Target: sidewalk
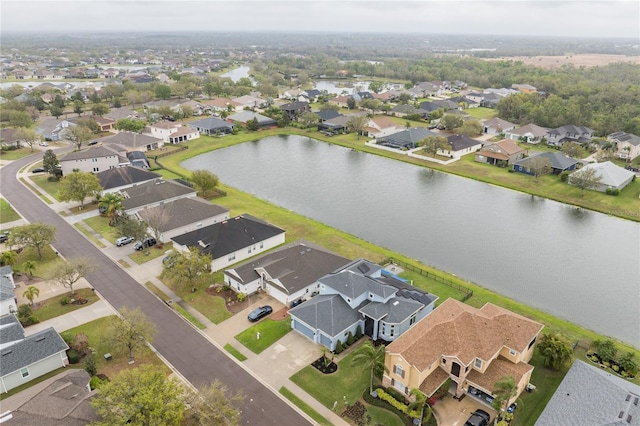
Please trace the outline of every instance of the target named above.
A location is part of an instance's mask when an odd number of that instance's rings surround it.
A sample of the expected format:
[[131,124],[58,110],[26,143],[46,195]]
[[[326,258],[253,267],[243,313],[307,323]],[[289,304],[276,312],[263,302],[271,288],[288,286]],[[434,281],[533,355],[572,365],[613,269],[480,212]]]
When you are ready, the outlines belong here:
[[60,333],[85,323],[104,317],[117,314],[113,309],[105,300],[101,299],[96,302],[88,306],[51,319],[25,328],[26,335],[31,335],[53,326],[57,332]]

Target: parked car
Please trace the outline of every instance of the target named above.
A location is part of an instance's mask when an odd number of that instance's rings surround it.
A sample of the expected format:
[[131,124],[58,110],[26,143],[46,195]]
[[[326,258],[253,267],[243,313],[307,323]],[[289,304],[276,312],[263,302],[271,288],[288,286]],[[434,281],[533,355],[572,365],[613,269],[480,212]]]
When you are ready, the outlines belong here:
[[487,426],[490,421],[490,415],[486,412],[480,409],[477,409],[466,422],[464,426]]
[[125,236],[118,238],[115,243],[116,243],[116,246],[120,247],[130,243],[134,241],[134,238],[129,236]]
[[248,317],[249,321],[255,322],[268,315],[272,313],[273,311],[272,307],[268,305],[266,305],[257,308],[250,313],[249,313]]
[[48,147],[49,145],[48,143],[43,141],[44,142],[40,142],[39,145],[44,147]]
[[0,243],[4,243],[8,241],[9,232],[7,231],[6,231],[1,234],[0,235]]
[[179,255],[180,254],[175,252],[171,252],[166,256],[164,257],[162,261],[163,265],[167,268],[171,268],[174,266]]
[[46,169],[38,167],[40,168],[34,168],[32,171],[32,173],[44,173]]
[[144,249],[145,248],[154,246],[156,243],[156,239],[152,237],[148,237],[141,241],[137,242],[134,247],[135,251],[140,251]]
[[93,140],[94,141],[87,142],[89,143],[86,145],[91,146],[98,144],[98,141],[97,140]]

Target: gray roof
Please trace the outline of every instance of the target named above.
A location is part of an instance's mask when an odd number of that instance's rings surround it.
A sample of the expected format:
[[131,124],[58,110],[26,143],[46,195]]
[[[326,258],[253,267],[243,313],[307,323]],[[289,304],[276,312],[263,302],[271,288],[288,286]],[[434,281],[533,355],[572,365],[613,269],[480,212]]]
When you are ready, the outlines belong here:
[[222,128],[233,128],[233,124],[219,118],[215,117],[210,117],[188,123],[188,127],[195,129],[206,129],[210,131]]
[[29,366],[53,355],[66,351],[69,347],[55,330],[53,327],[49,328],[26,337],[22,340],[0,350],[0,377],[3,377],[22,368]]
[[284,248],[269,253],[245,263],[235,268],[225,271],[225,273],[233,276],[243,283],[248,283],[260,277],[256,269],[263,268],[269,276],[269,282],[277,287],[287,294],[292,294],[314,283],[323,276],[335,271],[348,264],[350,260],[306,242],[299,241]]
[[132,185],[141,183],[160,178],[162,175],[140,168],[127,165],[126,166],[109,169],[96,174],[103,189],[107,190],[108,189],[116,188],[128,185]]
[[518,135],[524,135],[528,133],[532,134],[535,137],[543,137],[548,133],[549,129],[544,127],[538,126],[532,123],[521,127],[514,129],[509,130],[508,133]]
[[487,119],[483,123],[484,126],[490,128],[494,128],[502,130],[510,129],[516,126],[512,123],[502,119],[496,117],[496,118]]
[[14,314],[0,316],[0,345],[5,345],[5,344],[18,341],[24,338],[24,329],[17,318]]
[[387,323],[401,323],[425,306],[421,303],[414,300],[397,297],[395,297],[384,303],[371,302],[360,310],[360,312],[374,319],[378,320],[382,319]]
[[80,151],[71,152],[63,156],[59,161],[68,161],[86,159],[96,158],[113,157],[120,157],[118,152],[108,147],[102,146],[94,146],[87,149]]
[[260,125],[276,125],[277,121],[273,119],[251,111],[244,110],[239,112],[228,117],[229,120],[245,123],[250,120],[251,120],[255,117]]
[[121,192],[125,198],[122,203],[123,207],[127,210],[178,197],[184,197],[190,194],[194,194],[195,190],[184,185],[172,181],[168,181],[161,179],[147,182],[121,190]]
[[594,163],[588,164],[572,174],[572,175],[577,174],[584,173],[585,170],[594,169],[597,176],[601,177],[599,184],[615,187],[623,184],[633,178],[634,172],[628,170],[616,165],[609,161],[599,163]]
[[11,266],[2,266],[0,269],[0,301],[9,300],[15,298],[15,284],[13,280],[13,271]]
[[636,146],[640,146],[640,137],[634,134],[623,132],[616,132],[608,135],[608,139],[612,141],[619,142],[626,142],[632,145]]
[[107,144],[116,144],[124,146],[130,148],[136,148],[145,147],[148,145],[158,144],[163,143],[162,139],[155,138],[150,136],[133,132],[120,132],[120,133],[100,139],[101,142]]
[[198,197],[183,198],[154,207],[139,211],[138,214],[142,219],[148,222],[157,217],[165,217],[168,219],[159,224],[159,231],[164,232],[201,221],[206,219],[224,214],[230,212],[227,208],[210,203]]
[[573,425],[578,426],[586,425],[599,426],[617,426],[640,425],[640,387],[630,382],[577,359],[566,375],[535,424],[537,426]]
[[551,163],[552,168],[560,170],[564,170],[576,164],[577,161],[559,152],[552,152],[548,151],[534,154],[529,157],[515,161],[514,165],[525,165],[530,161],[535,158],[547,158]]
[[414,128],[406,129],[392,134],[379,139],[377,143],[381,145],[396,147],[414,147],[416,143],[430,136],[439,136],[438,134],[431,131],[424,127],[416,127]]
[[188,247],[197,247],[202,253],[211,254],[214,260],[280,234],[284,234],[284,230],[247,214],[239,216],[171,238],[175,243]]
[[396,293],[397,289],[391,286],[381,284],[374,279],[360,274],[350,270],[345,270],[340,272],[322,277],[319,282],[339,292],[348,298],[354,299],[364,293],[372,293],[381,297],[386,298]]
[[594,131],[588,127],[584,126],[565,125],[549,131],[548,134],[553,135],[558,135],[565,136],[569,134],[574,134],[581,135],[585,134],[590,135],[594,133]]
[[482,142],[471,138],[465,135],[452,135],[447,137],[447,141],[451,146],[453,151],[458,151],[466,149],[477,145],[482,144]]
[[341,333],[356,322],[362,318],[357,310],[352,309],[339,295],[319,295],[298,306],[289,310],[289,314],[315,329],[319,329],[328,335],[334,337]]

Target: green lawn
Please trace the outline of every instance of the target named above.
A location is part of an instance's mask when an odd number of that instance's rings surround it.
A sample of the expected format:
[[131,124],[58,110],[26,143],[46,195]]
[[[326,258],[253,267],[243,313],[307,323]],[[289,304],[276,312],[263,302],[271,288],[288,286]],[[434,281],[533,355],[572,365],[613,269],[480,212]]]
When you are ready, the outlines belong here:
[[17,160],[33,154],[36,150],[32,151],[29,147],[24,147],[14,150],[0,151],[0,159],[8,161]]
[[7,223],[15,221],[21,219],[20,215],[12,208],[8,201],[3,198],[0,198],[0,223]]
[[130,260],[131,259],[139,265],[143,264],[158,257],[163,256],[166,251],[172,249],[172,242],[166,243],[161,247],[157,246],[150,247],[148,250],[144,249],[139,251],[135,251],[134,253],[129,255]]
[[[242,344],[253,352],[258,354],[270,346],[289,332],[291,331],[291,320],[287,319],[276,321],[267,318],[246,329],[234,337]],[[258,333],[260,333],[258,338]]]
[[13,267],[14,271],[20,271],[23,264],[28,260],[34,261],[36,265],[36,269],[33,273],[35,277],[39,277],[45,279],[49,279],[52,275],[53,271],[61,264],[65,261],[58,256],[50,246],[48,246],[42,249],[42,259],[39,258],[36,250],[32,248],[27,248],[24,250],[17,256],[16,263]]
[[40,188],[57,201],[62,201],[59,196],[60,181],[55,181],[51,182],[47,180],[49,176],[48,174],[32,175],[30,179]]
[[105,248],[107,246],[104,244],[97,238],[94,235],[90,230],[86,228],[82,222],[79,222],[74,224],[74,228],[75,226],[82,234],[96,245],[101,248]]
[[225,344],[223,348],[241,362],[246,360],[248,358],[230,344]]
[[[173,303],[169,305],[169,306],[177,311],[181,315],[195,326],[202,330],[206,329],[206,326],[190,313],[177,303]],[[148,281],[144,284],[151,292],[161,299],[165,303],[169,301],[170,299],[166,294],[152,283]]]
[[[285,387],[281,387],[279,391],[283,396],[289,400],[320,425],[323,426],[331,426],[332,424],[309,405],[299,398],[292,392]],[[379,423],[385,425],[387,423]]]
[[99,215],[97,216],[91,217],[84,220],[85,223],[104,238],[114,244],[116,239],[122,236],[116,227],[109,225],[109,219],[105,217]]
[[178,287],[169,279],[161,274],[159,278],[164,284],[176,293],[179,297],[201,313],[214,323],[218,324],[231,317],[232,315],[226,308],[225,300],[221,297],[214,295],[206,294],[206,287],[214,282],[214,277],[213,275],[211,281],[197,288],[195,292],[191,292],[191,287]]
[[40,301],[38,297],[34,298],[35,307],[33,308],[33,312],[40,322],[42,322],[88,306],[99,300],[99,297],[90,288],[81,288],[76,290],[75,298],[84,298],[88,300],[87,304],[81,305],[71,304],[63,305],[59,302],[64,298],[72,299],[71,292]]
[[476,108],[468,108],[464,110],[465,113],[474,118],[481,119],[487,119],[497,117],[498,111],[494,109],[483,107],[478,107]]

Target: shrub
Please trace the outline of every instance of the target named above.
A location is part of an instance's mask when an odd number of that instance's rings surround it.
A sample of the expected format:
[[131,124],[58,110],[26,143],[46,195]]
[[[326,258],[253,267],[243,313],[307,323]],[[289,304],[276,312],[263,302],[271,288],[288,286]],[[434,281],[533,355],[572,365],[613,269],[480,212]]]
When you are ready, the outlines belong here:
[[406,400],[405,399],[404,395],[394,388],[393,387],[389,387],[386,391],[387,393],[400,402],[404,402]]
[[360,325],[359,324],[356,330],[356,334],[355,336],[356,340],[358,340],[363,337],[362,329]]
[[247,295],[244,293],[238,293],[236,297],[238,302],[244,302],[242,301],[246,300]]
[[64,306],[69,304],[70,302],[70,301],[69,297],[66,297],[66,296],[60,299],[61,306],[62,305]]
[[568,182],[569,176],[570,173],[568,171],[564,171],[559,174],[559,175],[561,182]]
[[349,331],[347,339],[347,343],[350,347],[354,342],[354,337],[351,331],[350,333]]
[[90,382],[90,386],[91,390],[94,390],[99,388],[104,384],[107,382],[96,376],[92,376]]
[[[415,410],[410,411],[407,405],[399,401],[379,387],[376,391],[378,393],[378,397],[382,400],[388,402],[392,406],[403,413],[415,418],[420,418],[420,412]],[[389,391],[393,388],[388,388]]]
[[73,349],[69,349],[67,352],[67,356],[70,364],[77,364],[79,361],[79,356],[77,352]]
[[339,354],[344,351],[344,348],[342,343],[339,339],[336,345],[336,347],[334,351],[337,354]]
[[510,173],[514,173],[515,171],[514,170],[510,168],[510,169],[507,170],[509,174]]
[[231,289],[229,285],[228,284],[224,284],[222,287],[222,291],[229,291]]
[[18,307],[17,315],[16,315],[18,319],[23,326],[28,326],[39,322],[37,318],[33,314],[32,310],[30,306],[26,304],[23,304]]
[[73,334],[67,331],[60,333],[60,335],[68,346],[72,346],[74,341],[74,337]]
[[94,376],[97,372],[97,367],[95,357],[93,354],[90,354],[86,356],[85,361],[85,365],[84,369],[91,375],[89,376]]

